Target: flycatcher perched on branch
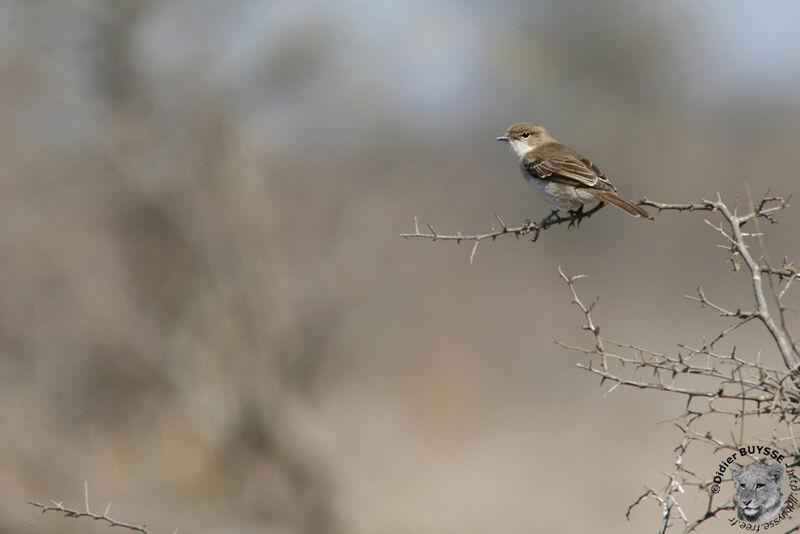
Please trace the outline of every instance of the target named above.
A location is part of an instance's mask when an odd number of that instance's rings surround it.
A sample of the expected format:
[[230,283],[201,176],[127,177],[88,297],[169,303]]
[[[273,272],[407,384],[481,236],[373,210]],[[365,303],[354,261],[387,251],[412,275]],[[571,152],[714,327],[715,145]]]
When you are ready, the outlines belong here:
[[520,163],[524,178],[540,194],[559,209],[578,210],[585,204],[599,201],[612,204],[635,216],[655,220],[644,209],[621,198],[616,194],[616,190],[599,168],[573,150],[557,142],[553,136],[542,127],[526,122],[520,122],[509,127],[505,135],[497,137],[497,141],[506,141],[520,158]]

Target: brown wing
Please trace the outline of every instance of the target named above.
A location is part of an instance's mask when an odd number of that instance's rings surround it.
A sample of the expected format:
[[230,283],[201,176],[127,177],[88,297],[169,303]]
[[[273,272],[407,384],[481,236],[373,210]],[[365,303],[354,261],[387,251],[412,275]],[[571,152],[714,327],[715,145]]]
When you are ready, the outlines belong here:
[[550,143],[532,151],[523,158],[522,164],[529,173],[540,178],[564,183],[578,187],[585,187],[616,191],[599,168],[569,148],[557,143]]

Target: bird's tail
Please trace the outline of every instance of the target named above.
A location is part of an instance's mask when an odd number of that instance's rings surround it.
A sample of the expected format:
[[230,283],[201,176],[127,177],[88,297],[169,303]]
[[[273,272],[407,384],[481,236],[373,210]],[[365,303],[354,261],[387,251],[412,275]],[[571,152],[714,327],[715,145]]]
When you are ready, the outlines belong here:
[[654,220],[654,217],[642,208],[632,203],[621,198],[611,191],[601,191],[591,190],[591,192],[598,200],[615,205],[616,206],[634,216],[645,218],[649,220]]

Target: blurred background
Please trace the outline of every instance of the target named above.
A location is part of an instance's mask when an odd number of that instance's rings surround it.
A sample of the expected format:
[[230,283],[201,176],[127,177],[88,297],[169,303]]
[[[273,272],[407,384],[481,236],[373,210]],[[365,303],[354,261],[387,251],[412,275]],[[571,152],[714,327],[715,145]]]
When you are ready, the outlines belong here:
[[[587,302],[600,295],[596,318],[608,337],[667,351],[711,337],[727,323],[683,298],[700,284],[723,305],[747,307],[751,292],[741,274],[732,273],[703,214],[663,214],[652,224],[608,207],[578,229],[553,228],[535,243],[509,238],[481,245],[471,266],[469,245],[401,239],[416,217],[444,233],[487,231],[496,211],[511,225],[550,211],[520,177],[515,156],[493,139],[515,121],[534,120],[600,166],[625,197],[684,203],[721,193],[727,201],[771,190],[786,195],[797,186],[800,136],[800,5],[794,2],[696,1],[527,2],[383,1],[15,1],[0,6],[0,532],[100,532],[102,525],[38,514],[25,501],[54,499],[81,508],[86,480],[94,507],[159,532],[304,533],[653,532],[660,519],[656,505],[646,503],[625,520],[625,508],[648,486],[661,485],[680,433],[664,422],[680,410],[681,401],[652,393],[609,389],[574,364],[583,358],[552,343],[591,343],[556,269],[591,275],[577,287]],[[799,254],[796,233],[800,212],[791,209],[769,231],[766,244],[775,257]],[[754,324],[742,329],[740,355],[766,346],[762,359],[779,361]],[[726,528],[719,522],[704,525],[703,533]]]

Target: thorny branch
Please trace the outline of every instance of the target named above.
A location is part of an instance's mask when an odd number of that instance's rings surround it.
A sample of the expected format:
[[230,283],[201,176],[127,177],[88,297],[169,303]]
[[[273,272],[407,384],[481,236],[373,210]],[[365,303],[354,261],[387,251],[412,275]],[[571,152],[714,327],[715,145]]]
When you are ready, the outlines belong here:
[[[106,523],[110,527],[118,527],[143,534],[150,534],[145,525],[137,525],[116,520],[109,516],[111,502],[107,505],[103,513],[99,514],[91,511],[89,503],[88,482],[84,482],[84,511],[66,507],[60,502],[50,501],[50,504],[44,504],[34,501],[28,501],[33,506],[39,508],[42,514],[49,512],[58,512],[69,518],[88,518]],[[172,534],[177,534],[177,529]]]
[[518,238],[522,236],[532,235],[532,241],[536,242],[541,232],[553,226],[567,223],[568,227],[579,226],[582,220],[588,218],[602,208],[605,204],[601,202],[586,212],[581,209],[576,211],[570,211],[566,216],[562,216],[558,209],[552,212],[538,222],[527,220],[520,226],[508,227],[499,214],[495,213],[495,217],[500,225],[500,230],[492,226],[491,231],[483,234],[464,235],[459,232],[454,235],[439,234],[430,224],[426,224],[429,233],[421,232],[416,216],[414,220],[415,229],[414,233],[400,234],[404,238],[423,238],[435,241],[455,241],[458,245],[463,241],[474,243],[470,257],[470,263],[472,263],[479,243],[486,239],[494,240],[503,235],[512,235]]
[[[716,200],[685,204],[667,204],[644,199],[639,203],[663,211],[705,211],[719,214],[721,221],[716,224],[706,220],[723,238],[723,248],[730,253],[728,261],[737,272],[744,265],[754,300],[749,307],[732,309],[712,302],[700,286],[692,300],[735,322],[708,341],[694,347],[680,345],[677,354],[663,354],[630,344],[611,341],[603,336],[592,314],[597,300],[587,307],[578,295],[574,284],[584,275],[568,276],[559,268],[559,273],[571,292],[572,300],[584,316],[585,324],[581,327],[593,335],[593,347],[585,348],[558,343],[563,347],[586,354],[590,360],[578,363],[579,367],[599,376],[602,384],[611,382],[607,395],[620,386],[659,391],[682,396],[686,401],[684,411],[671,420],[681,434],[672,470],[664,475],[668,481],[659,489],[648,488],[631,504],[626,513],[628,519],[634,508],[648,500],[658,502],[661,518],[658,532],[663,533],[680,524],[684,533],[690,532],[722,511],[734,509],[733,496],[722,502],[716,498],[713,481],[703,478],[687,467],[685,455],[690,447],[700,445],[710,447],[713,452],[726,449],[734,451],[744,444],[744,421],[755,416],[773,422],[773,436],[764,443],[784,452],[790,465],[798,465],[800,454],[795,434],[800,418],[800,356],[797,343],[788,330],[783,300],[792,282],[800,277],[793,263],[786,258],[779,269],[769,263],[758,221],[776,222],[775,215],[788,206],[788,200],[767,194],[758,204],[749,199],[746,211],[740,214],[738,204],[732,208],[718,196]],[[737,355],[735,348],[725,352],[716,350],[715,346],[741,326],[755,320],[763,326],[781,357],[782,367],[774,370],[761,362],[760,354],[754,359]],[[705,511],[690,520],[681,504],[686,487],[693,487],[707,498]],[[712,435],[708,425],[709,416],[730,418],[733,426],[740,425],[739,436],[720,437]],[[777,322],[770,309],[770,297],[780,316]],[[749,222],[754,230],[745,230]],[[760,252],[754,255],[753,244]]]

